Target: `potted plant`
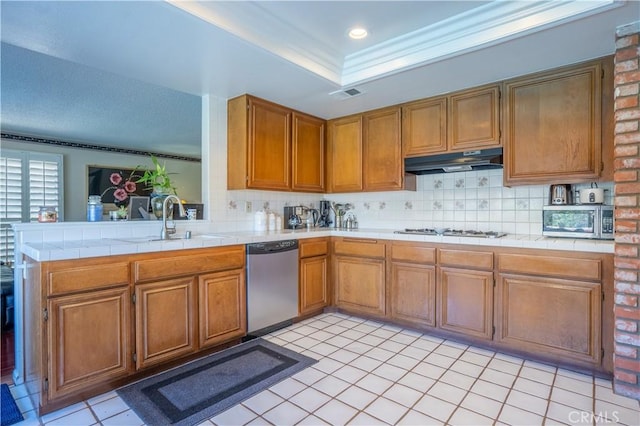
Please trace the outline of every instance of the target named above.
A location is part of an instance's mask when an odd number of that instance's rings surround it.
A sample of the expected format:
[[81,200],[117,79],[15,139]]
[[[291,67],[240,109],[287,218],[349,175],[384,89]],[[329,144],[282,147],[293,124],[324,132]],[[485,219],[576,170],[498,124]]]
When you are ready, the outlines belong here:
[[[142,176],[135,182],[145,184],[147,188],[152,188],[151,198],[151,202],[154,214],[158,218],[162,218],[162,204],[167,195],[176,194],[176,189],[171,181],[170,174],[166,169],[166,163],[161,164],[155,156],[151,154],[151,159],[154,167],[150,170],[149,169],[145,170]],[[172,207],[171,205],[168,214],[172,213]],[[137,165],[137,169],[143,167]]]
[[[151,159],[154,166],[151,170],[145,170],[143,176],[138,179],[135,183],[144,183],[147,188],[151,188],[154,193],[167,195],[172,194],[176,194],[176,190],[171,181],[170,174],[166,169],[166,163],[161,164],[155,156],[151,154]],[[137,169],[143,166],[137,166]]]

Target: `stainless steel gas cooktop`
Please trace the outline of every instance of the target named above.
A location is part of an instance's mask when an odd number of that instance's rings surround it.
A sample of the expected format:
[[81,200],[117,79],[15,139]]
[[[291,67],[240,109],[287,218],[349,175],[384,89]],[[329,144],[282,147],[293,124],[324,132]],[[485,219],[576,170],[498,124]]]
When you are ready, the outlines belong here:
[[504,233],[491,231],[461,230],[449,229],[450,228],[436,229],[423,228],[419,229],[407,229],[395,231],[393,233],[401,234],[424,235],[430,235],[437,236],[435,235],[452,236],[468,237],[489,238],[499,238],[508,234]]

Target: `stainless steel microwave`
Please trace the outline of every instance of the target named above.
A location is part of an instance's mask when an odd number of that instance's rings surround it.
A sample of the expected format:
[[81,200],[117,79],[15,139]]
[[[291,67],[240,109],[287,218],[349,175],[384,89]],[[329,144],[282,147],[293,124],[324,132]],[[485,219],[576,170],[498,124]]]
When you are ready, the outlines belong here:
[[543,235],[553,237],[583,238],[592,239],[614,239],[614,211],[613,206],[603,205],[554,205],[550,206],[543,206]]

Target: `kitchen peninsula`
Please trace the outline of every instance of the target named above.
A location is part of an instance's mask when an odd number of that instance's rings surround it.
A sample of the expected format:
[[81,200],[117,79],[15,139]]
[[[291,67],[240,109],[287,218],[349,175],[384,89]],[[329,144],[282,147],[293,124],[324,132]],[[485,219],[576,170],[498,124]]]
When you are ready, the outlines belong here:
[[[526,235],[507,235],[501,238],[487,238],[405,235],[382,229],[337,230],[324,228],[270,232],[217,232],[210,222],[179,222],[177,236],[189,229],[193,238],[154,242],[157,224],[103,223],[16,224],[26,264],[24,273],[27,384],[40,394],[39,412],[47,412],[238,341],[246,332],[244,252],[245,243],[274,240],[329,241],[325,274],[313,274],[328,296],[325,302],[304,313],[305,317],[329,308],[411,327],[418,330],[604,375],[610,375],[612,352],[612,242],[542,238]],[[65,240],[41,242],[28,240],[42,230],[71,237]],[[107,237],[73,238],[71,230],[81,225]],[[351,277],[368,277],[353,282]],[[89,346],[93,355],[86,357]]]

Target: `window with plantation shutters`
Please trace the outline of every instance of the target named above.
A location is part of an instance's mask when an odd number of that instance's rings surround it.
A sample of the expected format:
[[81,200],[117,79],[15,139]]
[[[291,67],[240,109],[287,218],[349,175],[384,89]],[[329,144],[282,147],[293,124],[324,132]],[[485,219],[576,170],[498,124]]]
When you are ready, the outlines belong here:
[[41,206],[57,208],[58,212],[58,220],[63,220],[63,209],[62,190],[63,186],[62,171],[63,155],[7,150],[0,151],[0,260],[7,263],[13,263],[14,237],[11,227],[12,223],[21,222],[35,222],[38,218],[38,213]]

